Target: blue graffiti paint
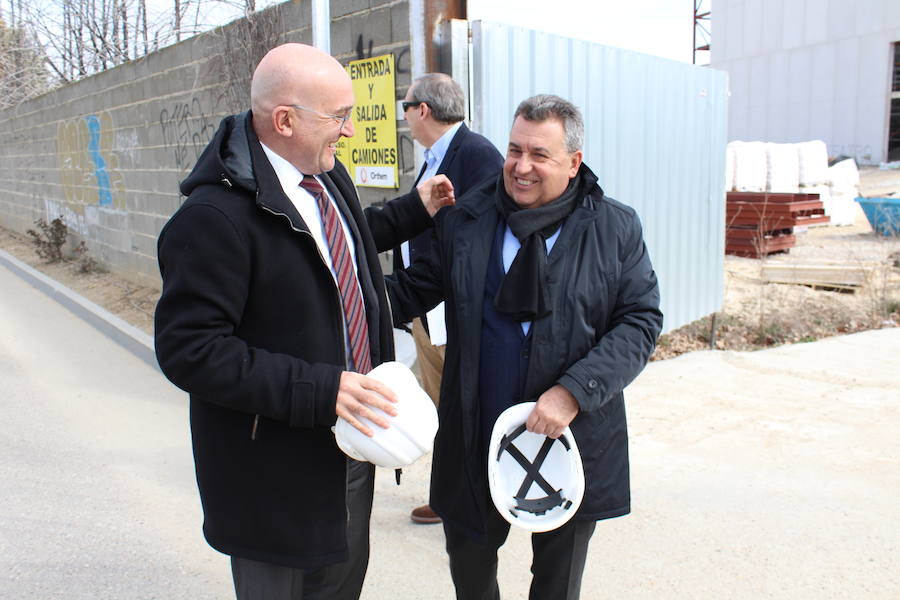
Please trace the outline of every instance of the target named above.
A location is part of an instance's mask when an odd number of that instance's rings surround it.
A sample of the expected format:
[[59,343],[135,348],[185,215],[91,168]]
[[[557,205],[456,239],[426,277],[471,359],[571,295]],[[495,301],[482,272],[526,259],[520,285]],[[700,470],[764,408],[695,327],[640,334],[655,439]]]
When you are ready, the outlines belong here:
[[109,175],[107,171],[106,162],[100,151],[100,123],[99,118],[95,115],[87,115],[85,119],[89,133],[88,150],[95,167],[95,175],[97,179],[98,191],[98,204],[101,206],[112,206],[112,195]]

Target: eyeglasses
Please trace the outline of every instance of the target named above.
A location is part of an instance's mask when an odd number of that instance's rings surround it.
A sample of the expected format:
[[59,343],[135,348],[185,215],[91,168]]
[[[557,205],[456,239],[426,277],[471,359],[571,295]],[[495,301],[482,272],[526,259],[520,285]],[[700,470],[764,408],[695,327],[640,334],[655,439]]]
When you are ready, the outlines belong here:
[[409,108],[413,107],[416,107],[422,104],[424,102],[420,101],[402,101],[401,104],[404,114]]
[[294,108],[311,112],[323,118],[331,119],[340,124],[340,129],[343,129],[347,122],[352,117],[352,112],[348,112],[346,116],[334,115],[320,112],[314,109],[303,106],[302,105],[290,104],[289,106]]

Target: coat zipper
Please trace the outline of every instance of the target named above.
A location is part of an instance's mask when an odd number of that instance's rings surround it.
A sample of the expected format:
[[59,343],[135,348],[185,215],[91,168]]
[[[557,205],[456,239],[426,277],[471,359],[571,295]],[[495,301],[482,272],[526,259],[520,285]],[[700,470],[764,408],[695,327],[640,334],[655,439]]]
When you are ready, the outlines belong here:
[[[286,219],[291,229],[312,239],[313,243],[324,266],[328,264],[311,233],[308,231],[297,228],[293,223],[288,215],[272,210],[258,201],[259,192],[257,189],[256,194],[257,206],[273,215],[283,217]],[[260,415],[256,414],[253,421],[250,438],[255,441],[256,440]],[[341,348],[345,349],[347,344],[344,331],[345,327],[343,315],[341,318],[341,328],[340,326]],[[338,303],[341,303],[339,290],[333,276],[328,277],[331,280],[338,299]]]
[[[288,222],[290,227],[295,231],[311,237],[324,266],[328,264],[311,233],[307,231],[299,229],[295,226],[288,215],[274,211],[259,203],[258,204],[261,208],[271,214],[284,217]],[[350,458],[345,459],[345,501],[346,521],[349,528],[350,516],[349,488],[350,468]],[[345,327],[343,314],[341,320],[340,334],[342,343],[341,348],[346,349],[346,341],[344,333]],[[329,278],[333,283],[340,305],[340,292],[332,275]],[[254,426],[253,437],[256,431]],[[256,415],[256,421],[260,416]],[[257,200],[258,198],[258,189],[257,191]]]

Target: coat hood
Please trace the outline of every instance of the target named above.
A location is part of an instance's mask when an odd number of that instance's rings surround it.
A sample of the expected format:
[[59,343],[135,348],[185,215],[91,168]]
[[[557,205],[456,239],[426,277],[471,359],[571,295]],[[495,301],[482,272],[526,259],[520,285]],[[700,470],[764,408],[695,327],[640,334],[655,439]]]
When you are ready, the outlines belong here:
[[218,183],[228,187],[237,186],[254,193],[257,189],[251,156],[250,142],[256,139],[256,135],[251,126],[252,118],[249,110],[239,114],[229,116],[223,119],[213,139],[202,152],[189,176],[180,185],[180,190],[183,195],[187,196],[200,185]]

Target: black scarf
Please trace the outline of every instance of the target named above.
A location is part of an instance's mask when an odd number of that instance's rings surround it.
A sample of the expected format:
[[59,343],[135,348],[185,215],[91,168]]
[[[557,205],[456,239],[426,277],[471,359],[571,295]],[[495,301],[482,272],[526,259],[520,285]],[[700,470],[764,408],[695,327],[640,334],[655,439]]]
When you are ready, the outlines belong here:
[[547,254],[545,240],[552,235],[577,206],[583,195],[584,184],[582,170],[579,171],[560,197],[542,206],[529,209],[521,209],[506,192],[502,172],[499,179],[495,199],[497,210],[505,219],[512,232],[520,242],[521,246],[502,282],[494,301],[495,308],[500,312],[508,314],[516,321],[532,321],[549,315],[551,311],[549,288],[546,283]]

